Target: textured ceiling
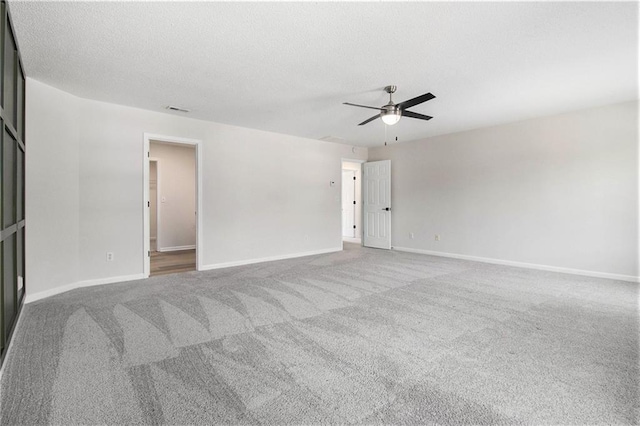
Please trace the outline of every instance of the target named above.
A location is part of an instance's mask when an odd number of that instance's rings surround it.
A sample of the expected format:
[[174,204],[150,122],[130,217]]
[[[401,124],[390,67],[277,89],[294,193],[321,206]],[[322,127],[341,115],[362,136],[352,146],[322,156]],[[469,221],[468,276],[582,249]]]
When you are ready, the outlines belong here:
[[390,84],[397,84],[396,103],[430,91],[438,97],[411,110],[434,116],[429,122],[405,118],[388,130],[389,140],[405,141],[638,98],[638,3],[553,2],[508,3],[454,2],[438,3],[318,3],[34,2],[10,1],[13,20],[28,76],[82,97],[158,111],[170,104],[191,109],[190,117],[317,139],[329,136],[353,145],[374,146],[383,144],[385,131],[381,119],[360,127],[356,125],[376,112],[343,105],[342,101],[380,106],[389,100],[382,88]]

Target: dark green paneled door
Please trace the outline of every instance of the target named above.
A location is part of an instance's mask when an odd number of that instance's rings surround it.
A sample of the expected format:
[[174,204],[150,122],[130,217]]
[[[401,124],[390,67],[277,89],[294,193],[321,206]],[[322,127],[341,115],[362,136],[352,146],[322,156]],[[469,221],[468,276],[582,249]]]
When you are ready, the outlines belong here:
[[0,56],[2,77],[0,79],[1,104],[0,113],[0,123],[2,127],[0,134],[0,177],[2,181],[0,185],[0,301],[0,360],[3,360],[10,337],[16,323],[25,292],[25,196],[25,142],[24,138],[25,80],[21,59],[14,36],[8,7],[5,1],[1,1],[1,29]]

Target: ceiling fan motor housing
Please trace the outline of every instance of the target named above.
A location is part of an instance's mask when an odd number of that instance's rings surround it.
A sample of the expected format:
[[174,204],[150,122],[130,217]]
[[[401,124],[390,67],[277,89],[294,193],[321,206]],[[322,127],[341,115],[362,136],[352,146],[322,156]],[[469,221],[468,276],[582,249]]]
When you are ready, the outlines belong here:
[[383,115],[396,114],[401,114],[401,111],[399,107],[391,102],[390,103],[382,107],[383,111],[382,113]]

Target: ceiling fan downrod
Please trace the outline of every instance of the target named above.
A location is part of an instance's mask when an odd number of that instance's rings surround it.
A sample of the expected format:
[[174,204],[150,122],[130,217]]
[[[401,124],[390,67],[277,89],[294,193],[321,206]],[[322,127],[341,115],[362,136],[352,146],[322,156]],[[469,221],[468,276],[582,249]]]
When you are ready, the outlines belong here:
[[396,92],[397,86],[393,85],[388,85],[390,86],[386,86],[384,90],[389,94],[390,98],[389,103],[382,107],[382,111],[380,115],[383,122],[387,125],[394,125],[400,120],[401,114],[400,108],[393,102],[392,98],[392,94]]
[[386,86],[384,89],[390,96],[391,99],[391,95],[397,90],[397,86],[393,85],[388,85],[390,86]]

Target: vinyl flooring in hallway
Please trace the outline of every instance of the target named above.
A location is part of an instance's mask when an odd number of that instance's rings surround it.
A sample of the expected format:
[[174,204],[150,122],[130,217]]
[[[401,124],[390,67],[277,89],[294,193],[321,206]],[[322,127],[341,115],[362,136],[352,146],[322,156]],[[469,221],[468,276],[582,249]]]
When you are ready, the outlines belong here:
[[151,251],[151,276],[155,276],[196,270],[196,249],[187,250],[166,252]]

